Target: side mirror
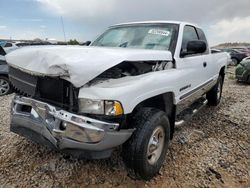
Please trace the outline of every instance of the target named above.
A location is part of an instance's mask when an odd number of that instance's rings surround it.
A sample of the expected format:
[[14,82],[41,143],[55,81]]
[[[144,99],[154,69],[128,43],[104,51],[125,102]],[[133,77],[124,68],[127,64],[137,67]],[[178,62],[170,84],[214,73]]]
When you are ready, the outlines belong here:
[[87,41],[81,44],[81,45],[85,46],[89,46],[91,43],[91,41]]
[[187,44],[187,51],[185,52],[181,52],[181,57],[183,57],[187,55],[198,54],[204,53],[207,49],[207,45],[206,42],[205,42],[201,40],[196,40],[192,41],[189,41]]

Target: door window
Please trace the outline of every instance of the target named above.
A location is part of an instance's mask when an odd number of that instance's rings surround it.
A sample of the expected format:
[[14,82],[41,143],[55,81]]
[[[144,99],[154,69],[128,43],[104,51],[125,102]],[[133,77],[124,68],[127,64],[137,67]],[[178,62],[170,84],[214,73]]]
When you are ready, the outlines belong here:
[[199,39],[196,31],[194,27],[190,26],[185,26],[184,29],[183,38],[181,51],[184,52],[188,51],[187,50],[187,44],[188,42],[193,40],[197,40]]
[[[197,28],[196,29],[199,37],[199,41],[200,40],[204,41],[207,45],[208,46],[206,37],[203,31],[201,30],[203,29]],[[203,53],[208,54],[209,52],[209,48],[207,48],[207,50]]]

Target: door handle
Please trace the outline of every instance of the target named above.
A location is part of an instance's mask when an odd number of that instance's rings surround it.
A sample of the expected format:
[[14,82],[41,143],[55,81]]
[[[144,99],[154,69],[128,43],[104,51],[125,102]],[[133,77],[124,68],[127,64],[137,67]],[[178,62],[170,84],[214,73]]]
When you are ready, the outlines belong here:
[[203,67],[206,67],[207,66],[207,62],[203,62]]

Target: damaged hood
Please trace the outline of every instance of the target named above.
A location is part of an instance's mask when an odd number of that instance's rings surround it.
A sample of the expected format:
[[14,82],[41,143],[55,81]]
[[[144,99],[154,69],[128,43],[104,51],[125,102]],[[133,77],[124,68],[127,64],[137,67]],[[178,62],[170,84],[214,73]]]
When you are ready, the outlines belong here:
[[10,66],[17,68],[30,74],[44,76],[50,76],[54,77],[59,76],[64,79],[69,81],[76,87],[80,87],[87,83],[102,73],[106,70],[122,62],[127,61],[171,61],[172,57],[171,52],[167,51],[147,50],[116,48],[90,47],[76,46],[42,46],[37,47],[25,47],[14,51],[10,53],[6,56],[6,60]]

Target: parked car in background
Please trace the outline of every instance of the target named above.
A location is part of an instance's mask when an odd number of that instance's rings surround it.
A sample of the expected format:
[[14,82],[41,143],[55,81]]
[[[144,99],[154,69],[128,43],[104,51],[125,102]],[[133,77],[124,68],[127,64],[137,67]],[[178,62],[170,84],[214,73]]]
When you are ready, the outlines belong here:
[[213,48],[211,48],[211,53],[218,53],[222,52],[222,50]]
[[234,65],[238,65],[243,59],[249,56],[250,56],[250,53],[241,51],[242,50],[228,48],[226,49],[221,49],[222,51],[227,52],[230,54],[232,60],[232,64]]
[[0,47],[0,61],[6,61],[5,56],[6,53],[5,52],[1,46]]
[[11,93],[12,89],[8,76],[8,66],[5,59],[6,52],[4,51],[2,47],[0,47],[0,96],[1,96]]
[[250,60],[250,56],[247,57],[242,60],[242,61],[249,60]]
[[223,52],[227,54],[228,58],[227,66],[228,65],[233,65],[233,64],[230,53],[222,51],[222,50],[214,48],[211,48],[211,52],[212,54],[217,53],[222,53]]
[[232,49],[241,51],[242,52],[246,53],[246,55],[250,56],[250,50],[249,49],[244,47],[245,48],[241,47],[234,47],[236,48],[232,48]]
[[19,48],[15,43],[10,42],[6,42],[5,45],[2,46],[2,47],[6,53],[8,53]]
[[250,57],[245,58],[242,62],[240,62],[235,71],[236,78],[238,81],[247,82],[250,84]]

